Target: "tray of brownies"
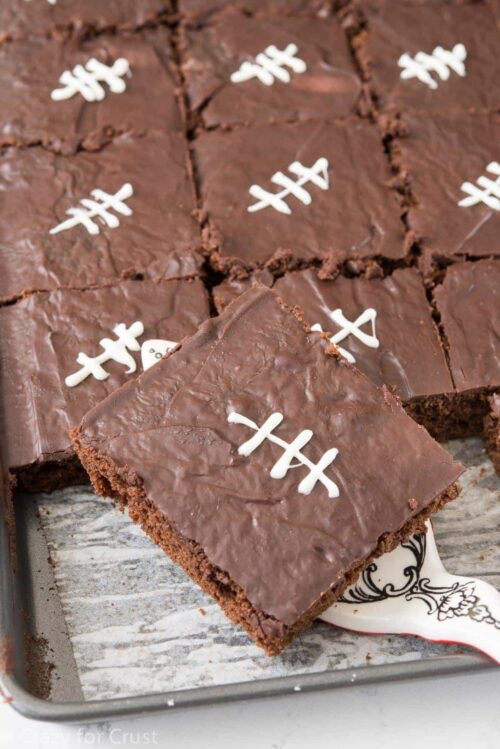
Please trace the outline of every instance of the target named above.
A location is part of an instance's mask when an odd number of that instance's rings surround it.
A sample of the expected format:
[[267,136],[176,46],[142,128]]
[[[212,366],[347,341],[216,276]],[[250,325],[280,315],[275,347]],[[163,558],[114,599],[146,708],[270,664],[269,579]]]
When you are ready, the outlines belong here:
[[142,0],[5,0],[0,10],[0,568],[0,694],[27,716],[57,720],[84,719],[415,676],[491,668],[500,657],[500,159],[500,9],[494,0]]

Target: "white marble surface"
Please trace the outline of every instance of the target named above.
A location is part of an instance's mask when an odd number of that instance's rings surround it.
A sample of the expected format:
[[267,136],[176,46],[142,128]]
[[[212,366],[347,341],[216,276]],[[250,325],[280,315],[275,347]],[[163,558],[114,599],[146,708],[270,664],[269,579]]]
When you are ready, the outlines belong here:
[[[431,657],[457,651],[457,646],[433,644],[409,637],[368,637],[340,631],[326,624],[318,623],[275,659],[267,658],[240,629],[233,626],[210,600],[144,536],[142,532],[108,502],[97,497],[88,489],[82,488],[41,496],[39,505],[85,699],[106,698],[288,675]],[[451,572],[481,577],[500,587],[500,484],[479,440],[450,443],[449,449],[468,465],[462,496],[436,517],[435,530],[439,551]]]

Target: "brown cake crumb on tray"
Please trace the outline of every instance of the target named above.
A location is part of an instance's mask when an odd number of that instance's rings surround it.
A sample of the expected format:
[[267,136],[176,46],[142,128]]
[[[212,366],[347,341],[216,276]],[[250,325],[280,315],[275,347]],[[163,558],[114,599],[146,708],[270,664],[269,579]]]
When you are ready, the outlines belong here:
[[458,494],[456,482],[463,469],[419,426],[405,414],[398,400],[384,388],[380,389],[340,357],[322,334],[311,332],[269,289],[252,288],[231,304],[221,316],[205,322],[193,336],[136,381],[117,390],[87,414],[73,433],[74,446],[98,493],[112,497],[223,609],[234,622],[240,624],[268,654],[276,654],[335,600],[376,555],[389,551],[414,532],[424,530],[424,520]]

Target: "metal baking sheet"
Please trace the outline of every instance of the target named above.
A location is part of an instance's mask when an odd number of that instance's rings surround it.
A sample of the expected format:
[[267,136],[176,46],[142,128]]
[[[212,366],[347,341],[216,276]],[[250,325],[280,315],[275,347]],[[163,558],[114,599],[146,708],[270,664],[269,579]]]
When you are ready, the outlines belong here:
[[[45,495],[18,497],[18,570],[12,577],[4,535],[1,541],[0,606],[0,685],[5,696],[21,712],[36,719],[85,720],[200,704],[396,679],[494,667],[486,657],[460,646],[426,642],[413,637],[356,635],[318,622],[276,658],[269,658],[206,597],[128,518],[85,486]],[[500,588],[500,483],[479,439],[449,442],[447,448],[468,466],[461,497],[435,517],[434,528],[440,554],[451,573],[481,577]]]

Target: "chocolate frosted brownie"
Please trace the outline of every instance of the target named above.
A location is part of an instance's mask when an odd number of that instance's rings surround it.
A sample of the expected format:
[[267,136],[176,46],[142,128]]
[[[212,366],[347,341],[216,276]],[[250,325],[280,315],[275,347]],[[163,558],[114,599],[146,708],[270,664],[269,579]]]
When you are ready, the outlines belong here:
[[69,437],[69,429],[79,422],[85,412],[112,391],[149,365],[185,336],[193,333],[201,322],[210,317],[207,293],[199,280],[155,282],[130,281],[107,287],[83,291],[65,290],[35,294],[13,305],[0,309],[0,419],[4,465],[16,475],[18,484],[24,490],[49,490],[81,481],[85,475],[74,455]]
[[500,164],[494,160],[498,157],[496,145],[500,138],[500,114],[463,114],[459,116],[433,116],[413,115],[405,117],[409,130],[409,135],[397,141],[396,159],[413,197],[409,206],[407,219],[410,230],[421,244],[425,274],[431,278],[437,268],[454,256],[485,256],[500,255],[499,233],[500,229]]
[[424,519],[458,494],[454,483],[463,469],[410,418],[387,390],[375,387],[364,375],[340,358],[319,334],[308,333],[300,321],[280,305],[273,290],[252,289],[228,307],[221,316],[207,321],[191,339],[134,382],[121,388],[85,416],[79,428],[73,431],[75,447],[97,491],[128,507],[129,515],[220,604],[230,619],[242,625],[269,654],[276,654],[339,596],[376,554],[387,551],[423,525]]
[[188,99],[192,110],[198,113],[202,124],[207,127],[327,118],[345,117],[356,112],[362,84],[355,71],[345,35],[335,18],[325,19],[305,17],[248,17],[236,12],[226,12],[216,16],[203,30],[181,29],[181,60]]
[[488,395],[492,390],[500,388],[500,262],[493,260],[484,260],[470,263],[458,263],[448,268],[444,281],[433,293],[447,345],[451,372],[457,393],[456,411],[458,420],[462,422],[464,435],[481,433],[484,417],[488,410]]
[[485,418],[484,425],[484,434],[486,449],[497,473],[500,475],[500,394],[495,394],[488,399],[489,411]]
[[448,268],[444,282],[434,290],[433,294],[448,345],[451,370],[456,387],[460,390],[468,390],[484,387],[497,387],[500,383],[500,263],[493,260],[484,260],[470,263],[458,263]]
[[108,30],[113,31],[133,30],[156,20],[172,9],[170,0],[109,0],[104,1],[100,0],[53,0],[2,0],[0,7],[0,41],[40,35],[46,35],[67,30],[77,33]]
[[201,258],[190,252],[200,245],[199,227],[192,216],[194,200],[185,157],[182,135],[153,133],[144,138],[120,137],[102,151],[91,153],[80,152],[72,157],[59,156],[40,147],[7,150],[0,161],[0,211],[3,217],[3,229],[0,241],[0,300],[10,300],[32,290],[50,290],[60,286],[83,288],[127,276],[144,275],[155,280],[196,274],[200,269]]
[[446,418],[449,400],[453,393],[453,385],[444,353],[420,276],[415,269],[395,270],[391,276],[381,280],[339,278],[334,281],[321,281],[313,270],[287,274],[276,282],[274,289],[289,305],[298,305],[304,312],[306,320],[317,329],[328,331],[332,342],[338,346],[341,354],[363,372],[377,385],[385,385],[403,400],[408,411],[416,416],[432,434],[440,437],[446,434]]
[[272,269],[290,269],[305,261],[319,260],[332,269],[343,263],[364,261],[374,257],[395,260],[405,257],[404,233],[397,198],[387,185],[389,172],[376,129],[365,121],[352,119],[341,124],[325,121],[289,125],[281,124],[238,129],[231,132],[210,132],[201,135],[193,144],[203,215],[206,220],[204,231],[205,245],[217,270],[266,266]]
[[500,59],[498,53],[498,32],[491,9],[485,1],[462,5],[446,3],[409,4],[379,1],[375,3],[358,3],[364,13],[364,30],[354,41],[358,57],[379,109],[387,114],[409,111],[419,111],[429,113],[497,109],[500,105],[500,94],[497,83],[500,73]]
[[83,42],[34,39],[0,47],[0,65],[2,72],[0,83],[0,97],[2,104],[0,115],[0,145],[23,145],[40,143],[57,151],[70,152],[80,145],[91,150],[97,149],[114,135],[124,132],[142,133],[152,130],[182,130],[182,123],[176,96],[176,75],[170,59],[169,34],[165,28],[121,36],[103,35]]

